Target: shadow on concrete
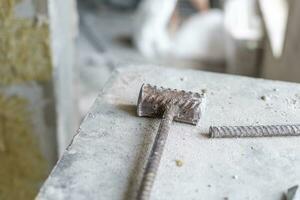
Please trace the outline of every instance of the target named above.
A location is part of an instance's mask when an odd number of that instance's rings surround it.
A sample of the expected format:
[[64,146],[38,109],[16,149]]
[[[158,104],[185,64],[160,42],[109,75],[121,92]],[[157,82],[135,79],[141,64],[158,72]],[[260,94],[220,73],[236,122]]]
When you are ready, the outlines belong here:
[[116,105],[117,108],[131,115],[131,116],[138,117],[137,114],[137,107],[136,105],[128,104],[120,104]]
[[121,35],[123,36],[116,37],[115,40],[117,42],[121,45],[128,48],[135,48],[135,46],[134,46],[132,37],[129,35]]
[[206,133],[199,133],[199,136],[202,137],[207,138],[211,138],[209,133],[205,132]]

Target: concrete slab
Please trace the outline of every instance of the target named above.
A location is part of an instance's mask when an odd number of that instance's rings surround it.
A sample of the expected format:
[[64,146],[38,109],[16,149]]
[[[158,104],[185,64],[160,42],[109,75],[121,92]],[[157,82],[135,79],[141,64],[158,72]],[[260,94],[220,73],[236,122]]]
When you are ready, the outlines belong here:
[[180,123],[174,123],[169,136],[153,191],[152,199],[200,199],[211,200],[224,199],[237,200],[244,199],[267,200],[280,200],[286,189],[293,185],[299,184],[300,178],[300,138],[296,137],[225,139],[210,139],[205,136],[210,125],[245,125],[299,123],[300,115],[300,84],[242,77],[190,70],[179,70],[149,66],[129,66],[118,69],[97,99],[82,124],[72,142],[42,188],[37,198],[41,200],[80,199],[133,199],[140,179],[143,167],[155,133],[158,127],[159,119],[136,117],[136,104],[138,93],[142,83],[147,83],[199,92],[205,89],[207,103],[203,117],[198,126],[193,126]]

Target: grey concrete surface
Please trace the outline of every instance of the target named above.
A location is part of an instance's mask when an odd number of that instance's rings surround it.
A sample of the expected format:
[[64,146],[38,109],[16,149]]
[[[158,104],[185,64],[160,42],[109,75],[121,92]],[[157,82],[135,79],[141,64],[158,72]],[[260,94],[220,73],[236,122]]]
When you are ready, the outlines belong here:
[[300,115],[300,84],[271,81],[199,71],[161,68],[152,65],[144,66],[131,65],[117,69],[100,94],[84,120],[72,142],[41,189],[38,195],[37,200],[88,199],[103,199],[107,200],[130,199],[134,197],[151,144],[159,123],[159,119],[136,117],[136,103],[141,83],[149,83],[163,86],[200,92],[204,89],[206,93],[206,107],[202,118],[197,126],[180,123],[174,123],[171,129],[157,177],[153,190],[152,200],[179,199],[192,199],[215,200],[221,199],[240,200],[246,199],[257,200],[280,200],[286,189],[298,184],[300,180],[300,138],[296,137],[225,139],[210,139],[206,136],[210,125],[247,125],[299,123]]

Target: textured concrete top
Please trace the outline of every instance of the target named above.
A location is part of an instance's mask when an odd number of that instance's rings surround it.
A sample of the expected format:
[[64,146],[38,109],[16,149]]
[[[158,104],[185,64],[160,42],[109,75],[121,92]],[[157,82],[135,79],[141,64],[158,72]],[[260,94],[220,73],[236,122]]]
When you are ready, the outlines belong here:
[[159,119],[136,117],[136,104],[140,87],[144,83],[199,92],[206,90],[206,107],[202,118],[197,126],[174,122],[170,132],[152,194],[152,199],[171,200],[193,199],[216,200],[222,199],[239,200],[243,199],[264,200],[280,200],[287,188],[300,183],[300,137],[252,138],[230,139],[210,139],[205,135],[210,125],[246,125],[300,123],[300,85],[296,84],[197,71],[189,70],[179,70],[149,66],[129,66],[117,70],[88,113],[72,142],[42,188],[37,199],[50,200],[70,199],[74,200],[93,199],[115,200],[132,199],[135,194],[147,156],[159,124]]

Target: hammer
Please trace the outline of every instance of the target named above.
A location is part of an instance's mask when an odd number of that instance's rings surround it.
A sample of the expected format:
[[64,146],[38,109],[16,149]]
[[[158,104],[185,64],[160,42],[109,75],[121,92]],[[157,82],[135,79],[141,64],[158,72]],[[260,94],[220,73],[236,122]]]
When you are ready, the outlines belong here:
[[201,106],[203,99],[203,94],[188,92],[181,90],[172,89],[154,86],[147,84],[143,84],[140,91],[138,100],[137,111],[137,116],[156,117],[162,117],[162,119],[157,133],[148,159],[139,190],[138,189],[137,200],[146,200],[150,199],[150,196],[162,155],[163,151],[171,124],[173,120],[175,121],[187,123],[194,125],[197,124],[201,116]]

